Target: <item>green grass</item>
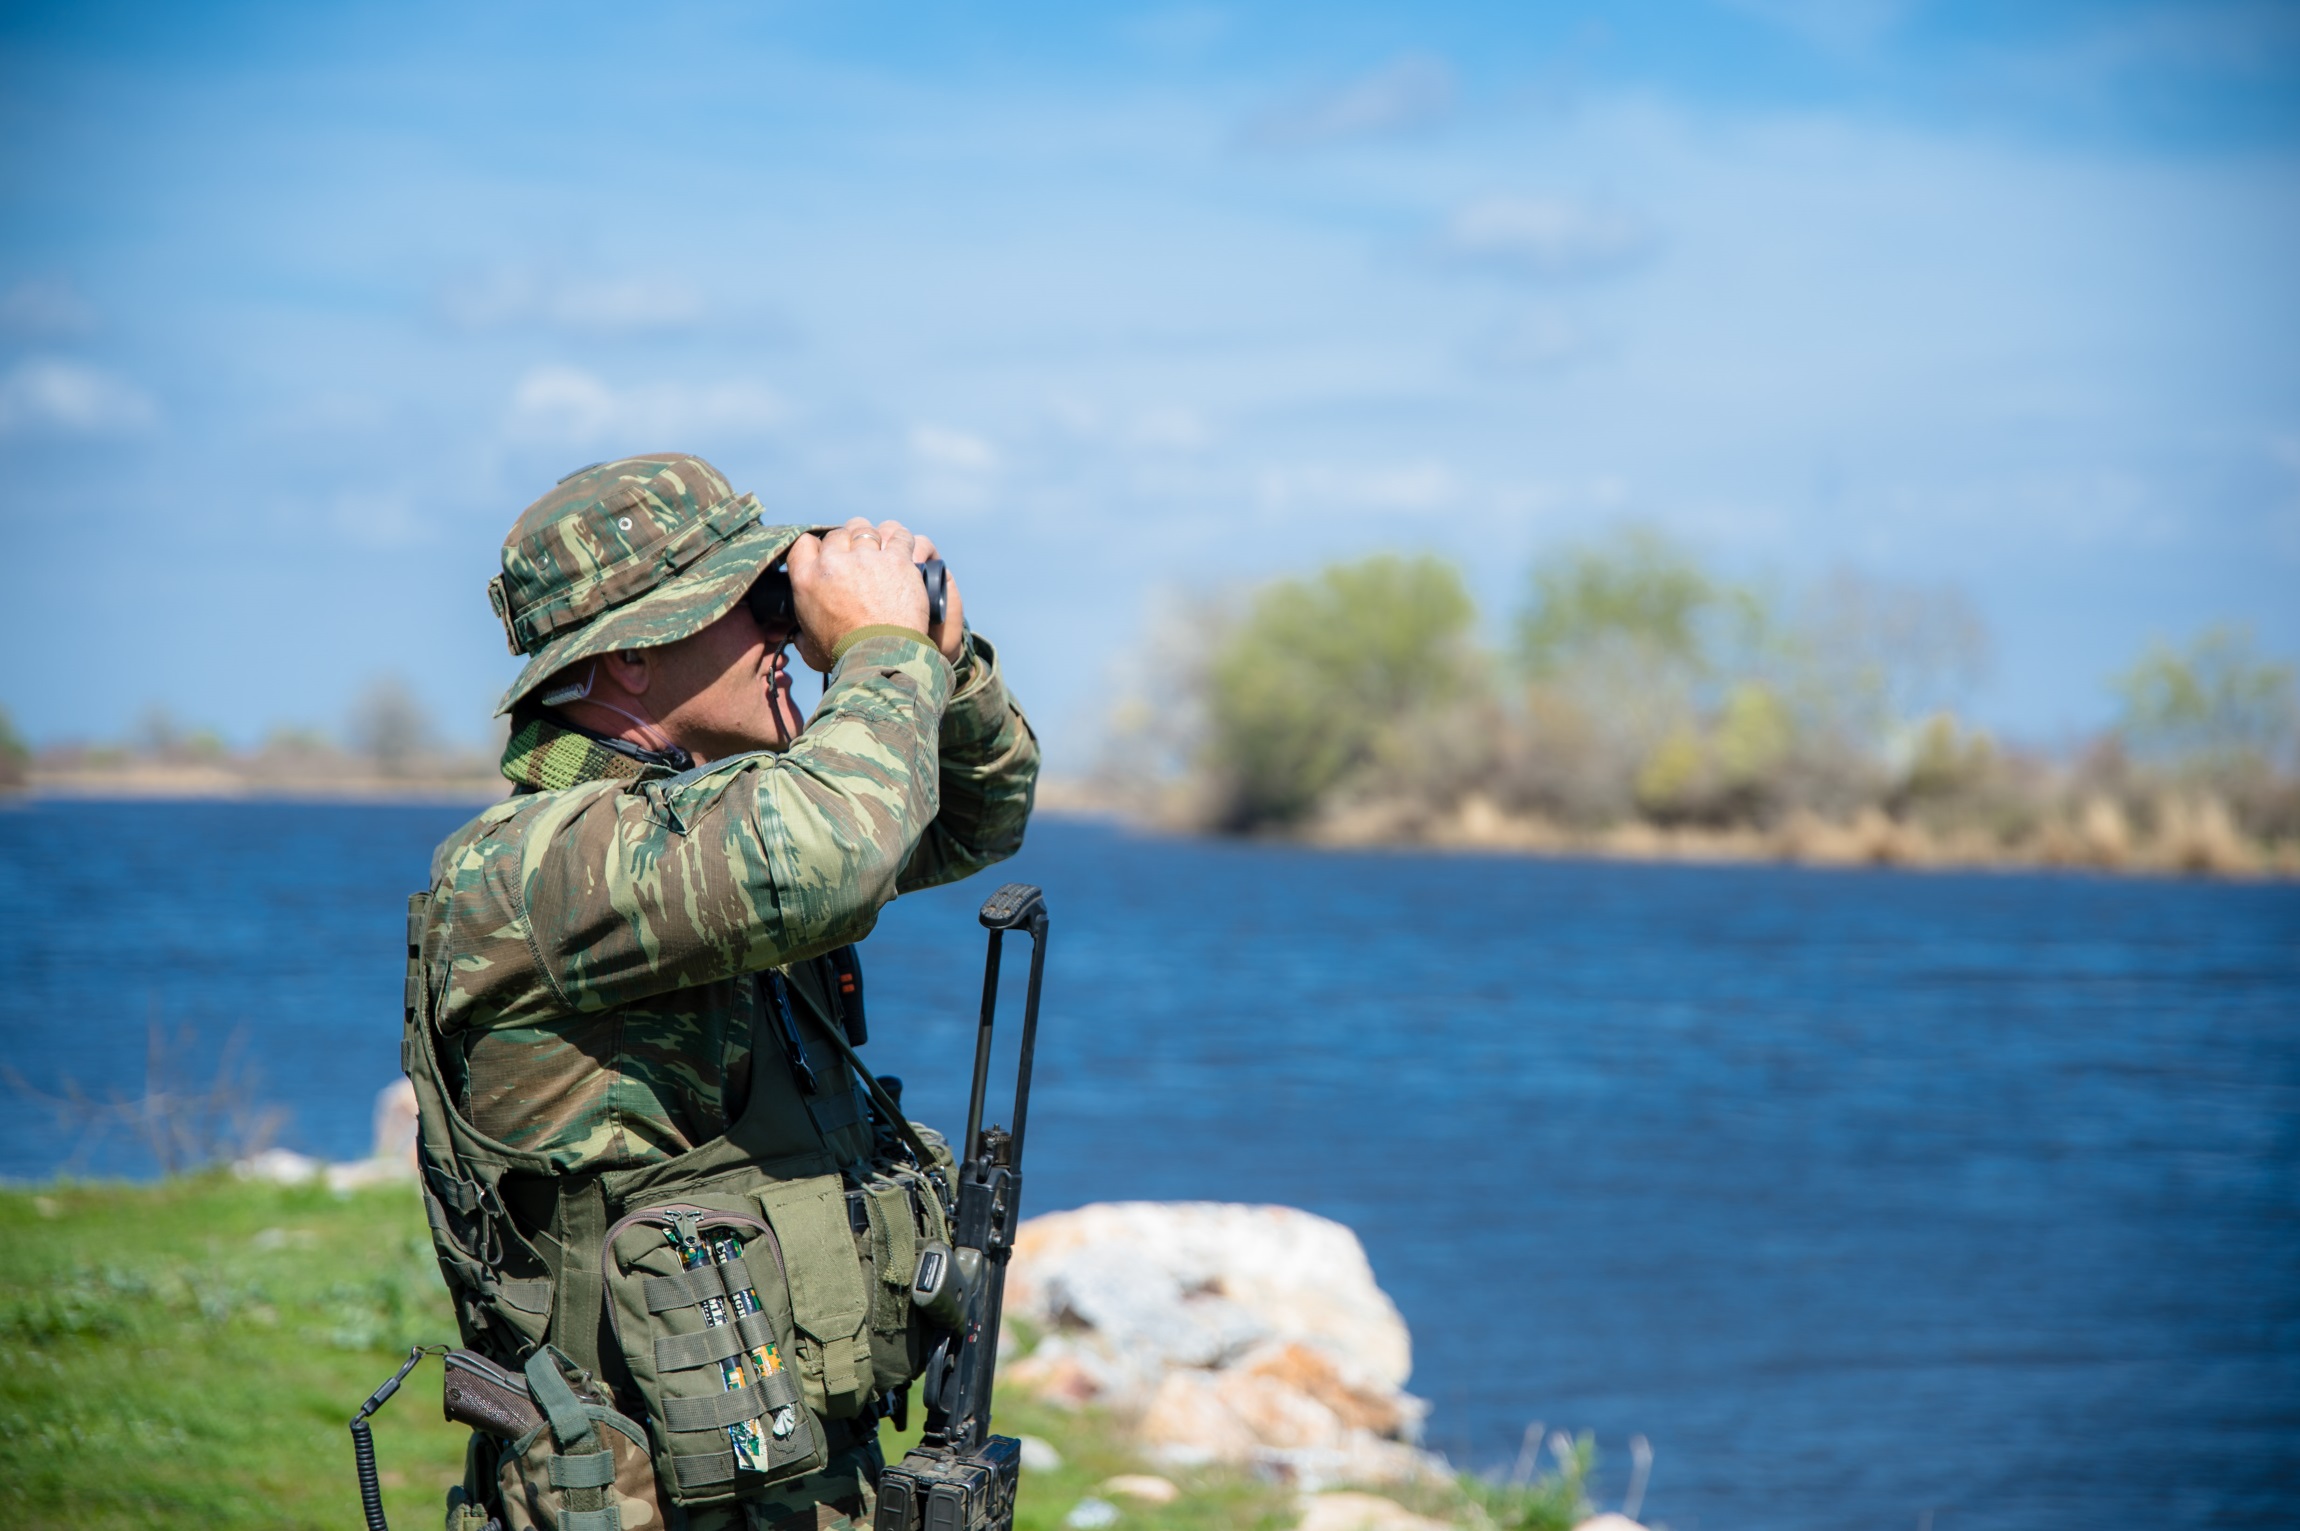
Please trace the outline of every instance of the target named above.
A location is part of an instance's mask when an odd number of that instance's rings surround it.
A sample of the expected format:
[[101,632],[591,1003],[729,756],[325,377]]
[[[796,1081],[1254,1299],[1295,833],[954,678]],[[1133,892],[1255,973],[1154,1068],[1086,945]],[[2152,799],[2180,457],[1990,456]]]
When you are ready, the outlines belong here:
[[[412,1343],[453,1339],[453,1321],[412,1193],[404,1188],[338,1197],[324,1190],[247,1185],[201,1176],[145,1187],[68,1185],[0,1194],[0,1457],[0,1522],[12,1527],[355,1527],[360,1525],[346,1421]],[[392,1401],[375,1425],[390,1515],[407,1527],[438,1525],[445,1486],[459,1480],[463,1431],[440,1418],[434,1377]]]
[[[321,1189],[247,1185],[212,1174],[147,1186],[69,1185],[0,1191],[0,1525],[10,1528],[287,1527],[349,1531],[361,1524],[345,1422],[416,1343],[454,1342],[454,1325],[413,1191],[398,1186],[340,1196]],[[995,1409],[999,1431],[1043,1437],[1064,1457],[1060,1469],[1026,1473],[1017,1518],[1018,1531],[1058,1531],[1068,1510],[1111,1475],[1148,1470],[1110,1417],[1002,1394]],[[465,1430],[440,1418],[437,1363],[428,1361],[374,1420],[388,1514],[396,1528],[437,1527],[447,1486],[460,1480]],[[1164,1471],[1184,1492],[1166,1507],[1121,1500],[1119,1531],[1275,1531],[1294,1522],[1292,1491],[1236,1471]],[[1528,1496],[1459,1485],[1399,1494],[1422,1512],[1505,1531],[1542,1531],[1571,1522]],[[913,1442],[885,1429],[890,1461]]]

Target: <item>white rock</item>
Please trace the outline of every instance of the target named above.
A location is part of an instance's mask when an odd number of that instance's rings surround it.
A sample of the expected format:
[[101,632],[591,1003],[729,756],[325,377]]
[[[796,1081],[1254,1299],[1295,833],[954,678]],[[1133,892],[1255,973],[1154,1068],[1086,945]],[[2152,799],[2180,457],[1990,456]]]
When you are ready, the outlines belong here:
[[1063,1458],[1053,1445],[1041,1438],[1029,1435],[1018,1436],[1020,1463],[1023,1469],[1036,1472],[1050,1472],[1058,1470],[1063,1466]]
[[309,1182],[321,1174],[323,1167],[320,1161],[287,1149],[274,1147],[263,1150],[252,1156],[233,1163],[233,1173],[240,1179],[294,1185]]
[[412,1179],[417,1172],[416,1149],[418,1126],[417,1098],[412,1084],[404,1075],[379,1091],[374,1105],[371,1160],[400,1167],[403,1174]]
[[1302,1515],[1296,1531],[1451,1531],[1449,1523],[1418,1515],[1393,1501],[1376,1495],[1351,1492],[1325,1492],[1304,1495],[1297,1503]]
[[1573,1531],[1647,1531],[1642,1524],[1616,1512],[1605,1512],[1578,1524]]
[[1155,1461],[1177,1466],[1227,1462],[1310,1488],[1345,1482],[1395,1482],[1443,1470],[1438,1460],[1413,1448],[1427,1405],[1401,1391],[1411,1360],[1410,1338],[1392,1302],[1378,1289],[1357,1237],[1340,1225],[1291,1208],[1210,1204],[1102,1204],[1030,1220],[1018,1230],[1007,1308],[1052,1330],[1035,1352],[1002,1369],[1001,1378],[1063,1404],[1094,1402],[1135,1416],[1142,1442]]
[[412,1083],[403,1077],[379,1091],[374,1105],[372,1151],[368,1159],[331,1164],[284,1148],[269,1148],[234,1163],[233,1172],[241,1179],[296,1185],[319,1179],[337,1193],[388,1182],[412,1180],[416,1176],[417,1103]]
[[1196,1444],[1209,1448],[1217,1460],[1245,1462],[1262,1446],[1340,1448],[1350,1429],[1321,1401],[1272,1379],[1233,1371],[1219,1373],[1180,1371],[1166,1376],[1139,1426],[1145,1442],[1153,1447]]
[[1102,1498],[1088,1497],[1078,1502],[1066,1515],[1064,1524],[1073,1531],[1099,1531],[1114,1524],[1121,1517],[1118,1508]]
[[1152,1504],[1171,1504],[1181,1494],[1178,1486],[1168,1479],[1161,1476],[1145,1474],[1122,1474],[1111,1478],[1099,1486],[1102,1493],[1134,1498]]
[[411,1178],[406,1169],[396,1161],[380,1159],[326,1164],[323,1174],[325,1182],[330,1189],[340,1193],[376,1185],[405,1181]]
[[1214,1367],[1234,1358],[1271,1333],[1270,1326],[1247,1308],[1205,1289],[1189,1290],[1173,1271],[1143,1257],[1138,1249],[1122,1245],[1088,1246],[1073,1250],[1043,1273],[1040,1297],[1048,1322],[1091,1328],[1121,1351],[1152,1356],[1166,1366]]
[[1401,1388],[1411,1372],[1411,1338],[1395,1306],[1379,1288],[1355,1233],[1339,1224],[1293,1208],[1214,1203],[1108,1203],[1030,1219],[1019,1228],[1007,1299],[1009,1309],[1048,1326],[1058,1322],[1057,1307],[1100,1330],[1114,1318],[1119,1330],[1138,1334],[1172,1313],[1168,1295],[1177,1293],[1189,1306],[1219,1298],[1224,1305],[1191,1313],[1187,1340],[1159,1343],[1180,1353],[1210,1343],[1235,1351],[1249,1333],[1236,1310],[1269,1338],[1302,1340],[1332,1349],[1377,1387]]
[[1429,1482],[1443,1485],[1453,1477],[1443,1458],[1402,1443],[1380,1439],[1363,1432],[1354,1432],[1341,1447],[1260,1448],[1250,1462],[1256,1475],[1272,1481],[1289,1484],[1308,1494],[1353,1484]]

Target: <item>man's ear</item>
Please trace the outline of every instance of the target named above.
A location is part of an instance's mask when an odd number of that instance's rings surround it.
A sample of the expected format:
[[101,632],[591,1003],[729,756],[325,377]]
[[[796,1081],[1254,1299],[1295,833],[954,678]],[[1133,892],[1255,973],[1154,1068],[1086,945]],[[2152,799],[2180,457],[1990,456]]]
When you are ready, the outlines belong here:
[[621,690],[633,696],[644,695],[650,687],[653,666],[647,649],[632,649],[610,652],[603,661],[607,673]]

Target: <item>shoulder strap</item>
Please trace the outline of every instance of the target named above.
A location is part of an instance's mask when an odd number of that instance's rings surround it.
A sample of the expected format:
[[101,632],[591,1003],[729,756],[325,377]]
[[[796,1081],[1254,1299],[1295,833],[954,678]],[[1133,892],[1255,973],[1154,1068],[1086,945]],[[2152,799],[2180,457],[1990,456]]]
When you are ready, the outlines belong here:
[[603,1185],[596,1174],[560,1179],[554,1218],[559,1261],[555,1269],[556,1304],[551,1327],[553,1338],[568,1351],[575,1364],[594,1373],[602,1368],[599,1339],[604,1307],[603,1278],[597,1256],[608,1220]]
[[[549,1172],[547,1159],[485,1138],[456,1113],[435,1045],[439,996],[433,968],[445,959],[437,892],[426,889],[409,896],[407,904],[407,972],[401,1064],[416,1093],[418,1176],[442,1273],[455,1297],[466,1344],[509,1360],[549,1334],[554,1282],[534,1270],[552,1271],[548,1260],[513,1222],[498,1193],[501,1180],[508,1171]],[[512,1332],[481,1341],[480,1333],[500,1325]]]
[[[834,1024],[818,1028],[862,1081],[873,1103],[910,1150],[922,1170],[932,1162],[932,1155],[902,1112],[898,1104],[863,1061],[855,1048],[841,1033],[841,1028]],[[771,975],[775,992],[773,1001],[788,1014],[787,1000],[782,993],[780,974]]]

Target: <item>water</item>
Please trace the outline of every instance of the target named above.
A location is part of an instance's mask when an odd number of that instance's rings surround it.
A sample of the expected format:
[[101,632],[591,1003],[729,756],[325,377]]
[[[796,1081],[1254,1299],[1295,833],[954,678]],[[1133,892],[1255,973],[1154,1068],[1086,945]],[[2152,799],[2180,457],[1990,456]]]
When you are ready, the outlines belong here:
[[[1657,1453],[1646,1515],[1683,1531],[1760,1527],[1997,1527],[2289,1525],[2300,1470],[2300,889],[2045,876],[1919,876],[1323,853],[1135,837],[1096,825],[1044,822],[1010,873],[1046,885],[1056,923],[1030,1148],[1030,1210],[1124,1197],[1260,1199],[1304,1206],[1354,1226],[1413,1329],[1432,1445],[1488,1469],[1510,1459],[1528,1420],[1597,1432],[1605,1498],[1620,1494],[1633,1432]],[[402,898],[461,809],[50,803],[0,815],[0,1045],[32,1088],[138,1091],[148,1022],[197,1027],[209,1052],[243,1025],[295,1147],[342,1158],[364,1151],[370,1098],[396,1067]],[[920,1116],[955,1126],[979,982],[978,882],[901,901],[868,947],[875,1059],[905,1076]],[[67,1148],[39,1109],[13,1101],[0,1128],[0,1175],[52,1174]],[[116,1138],[84,1156],[92,1170],[148,1170]]]

